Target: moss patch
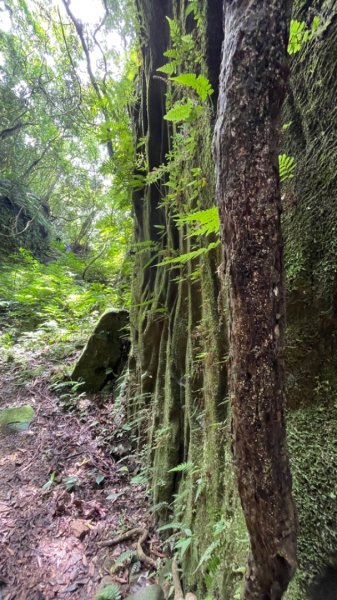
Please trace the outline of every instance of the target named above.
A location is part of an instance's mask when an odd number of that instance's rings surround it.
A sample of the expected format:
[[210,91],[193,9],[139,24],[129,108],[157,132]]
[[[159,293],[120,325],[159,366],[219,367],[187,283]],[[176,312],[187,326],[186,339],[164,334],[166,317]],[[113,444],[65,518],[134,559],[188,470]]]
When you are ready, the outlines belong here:
[[337,404],[329,403],[323,400],[319,404],[292,412],[288,415],[288,440],[292,466],[294,494],[298,512],[299,526],[298,552],[300,568],[287,596],[287,600],[300,600],[305,596],[298,595],[300,586],[309,584],[313,577],[327,565],[337,546],[337,481],[336,477],[337,455],[336,425],[337,419]]
[[35,415],[33,408],[29,405],[22,405],[24,406],[8,408],[0,410],[0,427],[6,427],[13,424],[21,424],[30,423],[33,419]]

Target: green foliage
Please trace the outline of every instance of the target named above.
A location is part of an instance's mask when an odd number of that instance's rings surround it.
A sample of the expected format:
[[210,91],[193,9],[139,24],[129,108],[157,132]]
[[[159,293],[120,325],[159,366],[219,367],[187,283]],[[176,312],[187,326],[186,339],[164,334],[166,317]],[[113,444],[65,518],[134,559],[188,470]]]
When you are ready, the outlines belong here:
[[280,154],[279,157],[279,169],[280,181],[283,182],[292,179],[294,176],[294,171],[296,166],[294,157],[286,155],[287,154]]
[[[83,262],[70,253],[60,256],[58,260],[46,265],[36,260],[26,251],[22,250],[19,255],[13,258],[12,262],[2,266],[0,270],[0,299],[2,308],[0,316],[1,331],[0,336],[0,346],[2,353],[9,360],[14,360],[20,364],[45,348],[49,348],[49,356],[62,361],[63,357],[73,352],[75,343],[83,343],[102,312],[107,308],[121,303],[122,297],[110,284],[82,281]],[[27,371],[27,379],[38,375],[32,368]]]
[[214,93],[214,91],[209,81],[204,75],[197,75],[193,73],[184,73],[177,76],[169,78],[171,81],[195,90],[197,94],[202,101],[206,101],[207,97]]
[[42,487],[43,490],[48,491],[56,484],[56,472],[52,472],[48,480]]
[[[130,198],[133,188],[141,184],[141,178],[134,175],[136,156],[130,124],[129,107],[135,100],[135,78],[139,64],[137,52],[130,47],[127,56],[112,49],[107,35],[97,46],[96,31],[89,24],[82,23],[89,50],[89,64],[92,59],[91,50],[96,46],[103,57],[92,70],[96,72],[93,78],[85,71],[84,49],[73,23],[67,19],[66,13],[51,4],[27,3],[22,0],[15,0],[4,8],[10,12],[12,26],[8,31],[1,32],[0,43],[1,60],[0,69],[0,114],[2,126],[0,133],[0,177],[6,186],[0,190],[12,202],[13,209],[5,220],[0,220],[0,244],[13,253],[19,246],[34,250],[35,257],[47,255],[50,238],[41,245],[43,252],[35,252],[36,242],[32,243],[32,234],[41,234],[41,226],[64,247],[71,244],[81,249],[87,257],[87,263],[82,265],[87,279],[95,280],[96,274],[122,268],[128,276],[131,270],[127,260],[127,248],[131,235],[132,224],[130,208]],[[106,6],[107,13],[99,28],[111,31],[112,15],[116,30],[131,32],[126,22],[132,20],[131,12],[125,10],[129,2],[123,0],[118,4],[113,1]],[[107,161],[104,153],[109,143],[114,150]],[[27,231],[19,235],[27,220]],[[21,224],[23,215],[27,219]]]
[[156,70],[171,75],[175,74],[179,67],[192,53],[195,47],[193,36],[190,34],[183,34],[180,25],[178,21],[167,17],[168,24],[169,24],[171,44],[171,48],[164,52],[164,55],[171,61]]
[[166,258],[158,265],[159,267],[169,265],[180,265],[188,263],[197,258],[209,252],[219,246],[221,240],[214,242],[210,242],[207,246],[199,248],[190,252],[182,254],[178,256],[171,258]]
[[164,117],[167,121],[180,122],[189,121],[193,119],[195,112],[196,107],[192,101],[192,100],[188,99],[187,101],[180,101],[175,103],[172,108],[168,111]]
[[191,471],[194,467],[193,463],[191,462],[184,462],[169,470],[169,472],[184,472]]
[[316,15],[313,19],[310,29],[306,25],[305,21],[291,20],[290,29],[290,34],[288,48],[288,53],[291,55],[296,53],[300,51],[305,43],[311,40],[316,33],[320,24],[320,18]]
[[95,596],[95,600],[121,600],[122,596],[119,586],[116,584],[110,584],[97,592]]
[[207,236],[213,234],[219,235],[220,227],[220,221],[218,208],[215,206],[208,209],[193,212],[185,214],[180,214],[176,219],[178,227],[188,224],[190,224],[192,228],[189,233],[189,237],[200,236]]
[[175,522],[160,527],[158,530],[160,532],[168,530],[173,529],[177,530],[168,538],[168,541],[172,542],[174,551],[178,554],[180,560],[183,559],[187,551],[190,547],[192,543],[193,539],[193,535],[191,529],[183,523]]
[[126,563],[130,563],[133,559],[137,557],[137,554],[135,550],[128,550],[123,552],[116,558],[116,559],[113,564],[113,566],[110,570],[111,574],[112,573],[116,572],[119,568],[124,567]]
[[183,533],[186,537],[190,537],[192,536],[192,532],[190,528],[183,523],[177,522],[173,522],[164,525],[158,528],[158,531],[161,532],[173,529]]

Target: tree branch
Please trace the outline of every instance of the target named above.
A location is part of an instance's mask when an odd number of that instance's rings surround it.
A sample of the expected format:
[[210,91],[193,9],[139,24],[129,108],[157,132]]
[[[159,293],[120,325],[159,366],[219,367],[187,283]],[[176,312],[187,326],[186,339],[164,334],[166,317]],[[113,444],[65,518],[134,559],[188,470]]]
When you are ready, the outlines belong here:
[[[63,4],[70,19],[74,26],[79,38],[85,55],[87,70],[91,83],[99,101],[101,102],[101,107],[100,107],[106,123],[110,122],[109,121],[109,116],[108,112],[102,103],[103,98],[107,96],[106,87],[102,93],[92,69],[90,54],[88,46],[84,36],[84,31],[83,24],[78,20],[76,18],[70,8],[70,0],[62,0]],[[109,158],[112,158],[114,153],[111,140],[107,140],[106,144]],[[111,132],[110,128],[107,126],[107,133]]]

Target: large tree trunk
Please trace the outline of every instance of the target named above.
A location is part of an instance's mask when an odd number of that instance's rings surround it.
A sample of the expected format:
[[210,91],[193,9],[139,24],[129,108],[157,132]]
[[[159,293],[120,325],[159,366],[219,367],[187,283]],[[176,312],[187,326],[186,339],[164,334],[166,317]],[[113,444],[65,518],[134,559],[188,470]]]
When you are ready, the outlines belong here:
[[287,0],[226,0],[225,5],[225,33],[221,71],[217,121],[214,140],[217,172],[217,198],[219,203],[229,296],[230,386],[233,420],[233,452],[240,496],[250,537],[252,552],[246,574],[243,598],[247,600],[276,600],[281,599],[296,566],[296,519],[291,493],[291,478],[286,443],[284,408],[283,338],[285,319],[282,243],[280,219],[281,207],[278,170],[278,134],[280,110],[285,93],[285,82],[287,78],[287,47],[291,2]]

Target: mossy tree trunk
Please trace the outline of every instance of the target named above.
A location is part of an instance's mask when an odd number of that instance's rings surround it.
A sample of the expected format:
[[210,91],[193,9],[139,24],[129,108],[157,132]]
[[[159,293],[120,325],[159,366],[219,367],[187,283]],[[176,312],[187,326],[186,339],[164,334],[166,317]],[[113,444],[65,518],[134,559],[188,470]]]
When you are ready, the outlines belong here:
[[291,493],[291,480],[286,441],[284,411],[285,385],[283,367],[285,313],[283,273],[283,246],[280,221],[281,209],[278,168],[278,134],[281,106],[285,94],[287,74],[287,46],[291,1],[252,1],[225,2],[225,31],[215,141],[217,176],[217,196],[221,219],[226,271],[229,292],[230,392],[232,408],[233,452],[240,496],[250,538],[252,554],[247,568],[244,595],[244,600],[280,600],[287,587],[296,566],[296,519]]
[[[181,177],[190,177],[192,167],[200,167],[206,175],[207,185],[201,188],[197,201],[190,197],[188,187],[179,193],[175,203],[166,201],[169,193],[165,178],[136,192],[134,198],[136,256],[132,294],[133,306],[130,317],[132,344],[130,363],[130,413],[139,427],[139,437],[147,444],[153,495],[160,520],[166,520],[172,514],[193,530],[193,542],[185,555],[185,581],[194,586],[203,581],[203,573],[193,573],[205,549],[213,541],[212,525],[221,518],[221,506],[223,499],[223,480],[222,471],[227,423],[226,393],[227,389],[226,363],[227,343],[221,278],[216,271],[223,258],[219,248],[184,265],[158,266],[165,256],[190,252],[192,240],[186,236],[188,227],[178,229],[173,216],[180,210],[192,210],[214,206],[214,167],[211,155],[211,145],[215,114],[213,97],[196,129],[196,149],[193,155],[180,163]],[[197,54],[203,59],[188,69],[209,75],[216,92],[222,40],[222,0],[212,0],[200,3],[200,10],[204,11],[205,31],[196,31],[195,20],[184,12],[189,3],[179,0],[138,0],[143,65],[141,71],[142,86],[139,103],[135,111],[135,127],[137,139],[146,138],[145,150],[149,171],[164,163],[176,130],[164,118],[168,87],[163,75],[155,70],[168,61],[164,54],[170,45],[167,16],[175,19],[183,34],[193,32]],[[170,470],[184,461],[192,466],[187,471],[175,472]],[[202,245],[209,243],[203,239],[194,243]],[[197,269],[200,273],[196,279],[192,275]],[[205,518],[209,527],[204,532]]]

